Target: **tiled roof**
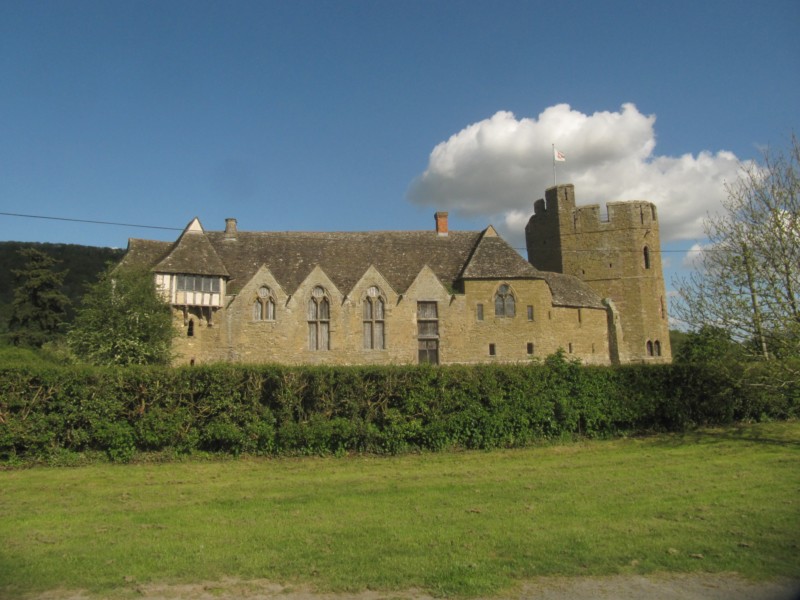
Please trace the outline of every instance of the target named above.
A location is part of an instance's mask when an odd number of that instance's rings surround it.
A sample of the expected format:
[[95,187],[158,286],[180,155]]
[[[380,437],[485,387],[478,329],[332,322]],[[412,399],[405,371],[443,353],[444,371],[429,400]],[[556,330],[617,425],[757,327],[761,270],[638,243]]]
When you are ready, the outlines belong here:
[[[157,264],[153,267],[155,271],[163,273],[184,274],[190,274],[226,277],[230,275],[225,265],[216,252],[210,240],[199,225],[199,221],[194,220],[182,234],[170,252]],[[191,229],[195,222],[197,223],[197,230]]]
[[542,272],[541,273],[551,290],[554,305],[571,307],[604,308],[602,300],[598,294],[587,285],[576,277],[569,275],[551,272]]
[[405,292],[424,266],[428,266],[445,286],[455,288],[462,279],[544,279],[550,287],[555,305],[565,306],[603,308],[600,297],[576,277],[539,271],[529,264],[490,227],[482,232],[451,231],[445,236],[432,231],[335,232],[238,232],[232,235],[221,231],[204,231],[188,227],[176,243],[130,239],[128,252],[120,265],[144,265],[158,272],[224,276],[228,278],[227,292],[235,295],[265,265],[284,290],[292,294],[314,268],[319,266],[342,294],[348,293],[371,266],[378,270],[397,293]]
[[127,251],[117,267],[124,268],[130,266],[144,266],[150,268],[161,260],[175,244],[175,242],[167,242],[129,238]]
[[468,262],[461,273],[461,277],[465,279],[497,279],[542,278],[541,273],[515,251],[501,238],[496,235],[487,235],[492,229],[487,229],[482,234]]
[[554,306],[604,308],[600,296],[576,277],[557,273],[542,272],[535,268],[510,247],[503,239],[495,235],[487,235],[485,230],[461,276],[465,279],[544,279],[550,288]]
[[327,233],[305,232],[238,232],[234,241],[221,232],[210,232],[206,234],[229,271],[231,278],[229,289],[235,291],[248,282],[262,265],[266,266],[284,289],[292,293],[316,266],[320,267],[343,294],[349,292],[370,266],[374,266],[386,279],[396,292],[401,293],[407,289],[425,265],[430,267],[444,285],[454,285],[479,236],[480,232],[451,232],[446,236],[439,236],[434,232],[349,232]]

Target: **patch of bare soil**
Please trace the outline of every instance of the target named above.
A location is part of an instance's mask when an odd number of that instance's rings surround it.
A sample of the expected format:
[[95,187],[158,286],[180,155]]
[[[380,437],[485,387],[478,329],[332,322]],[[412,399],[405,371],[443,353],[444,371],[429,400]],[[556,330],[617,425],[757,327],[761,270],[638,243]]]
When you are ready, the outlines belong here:
[[[644,576],[626,575],[603,577],[545,577],[523,582],[515,592],[477,600],[800,600],[800,580],[777,580],[765,582],[752,582],[733,574],[669,574]],[[139,598],[147,600],[419,600],[435,600],[433,596],[417,590],[395,591],[365,591],[357,593],[319,593],[304,587],[285,586],[264,580],[248,580],[226,579],[222,581],[182,585],[139,584],[131,580],[109,597],[118,599]],[[23,600],[99,600],[109,595],[99,596],[73,590],[53,590],[39,595],[25,596]]]

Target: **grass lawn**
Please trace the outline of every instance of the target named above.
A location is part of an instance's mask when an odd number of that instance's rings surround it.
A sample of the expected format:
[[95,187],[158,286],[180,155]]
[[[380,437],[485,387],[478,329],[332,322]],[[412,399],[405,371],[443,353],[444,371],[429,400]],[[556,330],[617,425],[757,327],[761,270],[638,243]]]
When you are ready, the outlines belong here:
[[320,590],[406,589],[419,588],[437,595],[492,595],[534,576],[669,572],[737,572],[749,578],[800,577],[800,422],[751,425],[692,433],[487,452],[460,452],[384,457],[249,459],[125,465],[98,464],[74,468],[38,468],[0,471],[0,597],[11,598],[54,588],[83,588],[99,594],[131,594],[130,583],[215,581],[227,577],[308,584]]

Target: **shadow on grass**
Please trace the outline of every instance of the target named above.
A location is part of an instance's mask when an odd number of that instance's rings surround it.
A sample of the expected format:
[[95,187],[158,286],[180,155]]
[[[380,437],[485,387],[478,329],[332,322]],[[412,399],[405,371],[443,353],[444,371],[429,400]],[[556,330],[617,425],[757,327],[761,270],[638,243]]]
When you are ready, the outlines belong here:
[[800,448],[800,422],[796,421],[787,422],[735,424],[724,428],[699,428],[683,432],[654,437],[651,442],[655,446],[665,446],[672,447],[690,444],[711,444],[731,442],[740,442],[763,445],[770,445],[787,448]]

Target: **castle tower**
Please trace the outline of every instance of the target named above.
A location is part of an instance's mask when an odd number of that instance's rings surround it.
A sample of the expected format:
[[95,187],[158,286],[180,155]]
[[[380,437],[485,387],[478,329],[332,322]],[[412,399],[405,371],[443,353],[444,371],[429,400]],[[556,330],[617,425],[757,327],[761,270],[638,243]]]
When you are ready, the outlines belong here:
[[601,214],[599,205],[575,206],[574,185],[566,184],[546,189],[545,198],[534,202],[534,213],[526,227],[526,243],[529,262],[538,269],[573,275],[584,281],[604,298],[611,300],[611,313],[616,309],[621,327],[621,340],[610,331],[610,340],[615,341],[619,362],[669,362],[671,358],[665,289],[662,268],[658,219],[655,205],[647,201],[607,202],[607,219]]

